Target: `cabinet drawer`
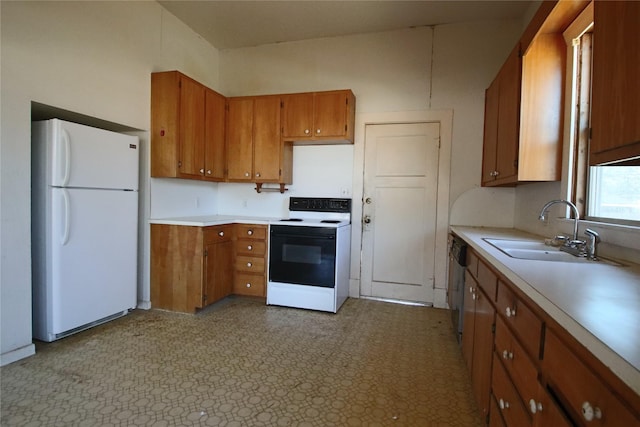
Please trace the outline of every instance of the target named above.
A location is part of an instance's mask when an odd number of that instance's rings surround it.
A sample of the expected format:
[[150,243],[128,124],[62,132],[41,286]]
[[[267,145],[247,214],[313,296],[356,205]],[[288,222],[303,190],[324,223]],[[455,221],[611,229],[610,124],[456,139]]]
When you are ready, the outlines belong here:
[[248,238],[262,240],[266,240],[266,233],[267,227],[266,225],[246,224],[235,224],[236,237],[239,239],[244,238]]
[[504,421],[500,412],[500,409],[494,395],[491,397],[489,417],[490,415],[489,427],[506,427]]
[[261,274],[265,274],[265,262],[264,257],[237,256],[235,263],[235,270],[239,272],[243,272]]
[[238,239],[236,243],[236,254],[240,255],[253,256],[264,256],[266,252],[266,242],[258,240]]
[[264,275],[259,275],[242,273],[238,273],[235,275],[234,286],[234,294],[243,295],[264,297],[266,293],[265,279]]
[[535,397],[538,391],[538,387],[537,380],[538,372],[535,365],[525,351],[518,341],[511,333],[500,316],[498,316],[496,321],[495,348],[497,354],[511,378],[514,385],[525,402]]
[[232,225],[222,225],[220,226],[214,226],[204,227],[203,239],[205,245],[212,244],[229,241],[232,239]]
[[565,346],[562,342],[552,331],[548,329],[545,339],[543,366],[548,376],[548,383],[558,397],[569,414],[579,425],[590,426],[623,426],[640,425],[640,419],[635,417],[608,389],[589,367],[585,365],[575,353]]
[[470,247],[468,247],[467,252],[467,269],[474,278],[478,278],[478,265],[479,261],[477,256],[474,251],[470,250]]
[[521,399],[517,391],[513,385],[506,371],[500,362],[497,355],[494,354],[492,381],[492,387],[494,396],[506,425],[511,426],[531,426],[531,419],[528,412]]
[[539,357],[542,331],[542,322],[511,290],[508,285],[499,280],[498,287],[497,306],[498,312],[512,329],[522,345],[535,360]]
[[491,301],[495,302],[496,298],[497,283],[498,281],[497,277],[493,271],[482,261],[478,261],[478,271],[477,275],[478,281],[479,286],[483,289]]

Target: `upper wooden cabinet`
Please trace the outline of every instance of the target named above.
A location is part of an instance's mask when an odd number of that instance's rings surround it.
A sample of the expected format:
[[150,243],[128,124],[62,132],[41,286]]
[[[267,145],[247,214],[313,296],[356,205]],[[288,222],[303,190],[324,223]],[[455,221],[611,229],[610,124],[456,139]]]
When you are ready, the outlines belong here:
[[564,30],[587,5],[586,1],[571,0],[558,2],[544,1],[529,25],[486,92],[482,179],[482,186],[514,185],[524,182],[555,181],[561,179],[561,169],[563,134],[564,94],[567,48],[562,35]]
[[320,141],[327,143],[353,143],[354,137],[355,109],[355,97],[351,90],[341,90],[339,91],[332,91],[283,95],[282,100],[283,113],[282,122],[282,134],[285,141],[307,142]]
[[228,172],[227,177],[229,181],[242,182],[254,182],[291,183],[292,171],[292,148],[290,143],[283,143],[281,136],[280,122],[281,104],[279,96],[259,96],[257,97],[241,97],[229,98],[227,104],[227,164]]
[[640,46],[637,26],[640,22],[640,1],[595,1],[594,8],[593,68],[591,123],[592,137],[590,144],[590,164],[594,165],[612,162],[640,156],[640,71]]
[[151,84],[151,177],[174,177],[220,181],[224,179],[224,97],[194,80],[176,71],[152,73]]

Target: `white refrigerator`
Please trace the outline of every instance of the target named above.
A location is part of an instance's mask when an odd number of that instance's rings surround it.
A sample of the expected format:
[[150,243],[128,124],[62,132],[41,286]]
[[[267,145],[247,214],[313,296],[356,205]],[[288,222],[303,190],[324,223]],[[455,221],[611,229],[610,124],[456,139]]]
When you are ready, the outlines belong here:
[[50,342],[126,314],[137,305],[137,259],[139,148],[139,138],[55,119],[32,123],[32,268],[33,300],[33,337],[40,340]]

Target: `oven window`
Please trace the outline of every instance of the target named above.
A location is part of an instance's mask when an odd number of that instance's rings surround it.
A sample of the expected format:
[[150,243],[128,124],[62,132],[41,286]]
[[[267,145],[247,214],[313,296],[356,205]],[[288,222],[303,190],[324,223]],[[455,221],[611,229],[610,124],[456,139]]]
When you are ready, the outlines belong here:
[[283,261],[285,262],[320,265],[322,261],[322,254],[321,247],[317,246],[307,246],[291,244],[283,244]]

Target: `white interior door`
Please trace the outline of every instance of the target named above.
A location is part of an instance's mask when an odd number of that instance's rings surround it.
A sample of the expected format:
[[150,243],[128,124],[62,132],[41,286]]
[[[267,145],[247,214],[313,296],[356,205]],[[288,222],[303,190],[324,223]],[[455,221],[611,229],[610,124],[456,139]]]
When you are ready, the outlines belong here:
[[434,262],[436,239],[436,209],[438,182],[439,139],[440,123],[412,123],[408,124],[389,124],[367,125],[365,132],[365,149],[362,250],[361,295],[365,296],[432,303],[434,292]]

